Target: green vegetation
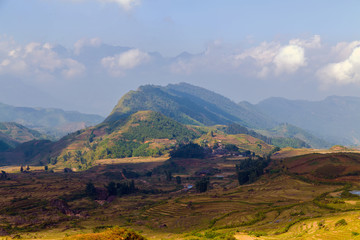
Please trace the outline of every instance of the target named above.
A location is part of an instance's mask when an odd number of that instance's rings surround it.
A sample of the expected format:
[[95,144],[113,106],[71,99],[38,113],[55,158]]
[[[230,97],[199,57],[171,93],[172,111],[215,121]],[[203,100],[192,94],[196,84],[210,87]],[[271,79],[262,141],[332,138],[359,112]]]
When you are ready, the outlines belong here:
[[136,126],[131,126],[127,132],[123,134],[123,137],[129,140],[136,140],[142,142],[153,139],[175,139],[179,142],[186,142],[194,138],[198,135],[195,132],[190,130],[181,124],[159,113],[155,112],[150,112],[148,116],[144,119],[134,117],[132,124]]
[[302,140],[301,140],[297,138],[289,138],[277,137],[273,137],[275,138],[271,138],[271,144],[277,146],[281,148],[289,147],[296,148],[311,148],[311,146]]

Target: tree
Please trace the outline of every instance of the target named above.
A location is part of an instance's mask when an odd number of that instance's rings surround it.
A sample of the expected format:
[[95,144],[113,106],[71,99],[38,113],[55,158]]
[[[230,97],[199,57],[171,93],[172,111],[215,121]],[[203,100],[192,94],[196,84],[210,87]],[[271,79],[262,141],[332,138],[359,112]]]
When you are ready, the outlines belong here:
[[23,172],[24,170],[22,165],[21,164],[20,172]]
[[179,186],[182,182],[181,177],[180,176],[176,176],[176,182]]
[[2,170],[1,172],[0,179],[0,180],[4,180],[8,179],[7,173],[6,172]]
[[96,197],[96,189],[93,183],[92,182],[88,182],[86,186],[85,192],[86,196],[92,199],[95,199]]
[[93,142],[95,135],[93,131],[91,131],[91,133],[89,137],[89,141],[90,143]]
[[204,192],[206,192],[208,188],[209,182],[210,184],[209,178],[205,177],[204,177],[202,178],[200,179],[202,180],[197,181],[195,185],[196,185],[196,190],[201,193]]
[[45,172],[46,171],[48,171],[48,166],[46,164],[44,167]]
[[29,165],[27,165],[26,170],[29,171],[30,169]]
[[111,182],[107,185],[105,186],[109,195],[112,196],[118,195],[117,194],[117,190],[115,182],[111,181],[113,182]]
[[165,170],[164,172],[166,176],[166,180],[169,181],[173,180],[172,179],[172,172],[170,171]]

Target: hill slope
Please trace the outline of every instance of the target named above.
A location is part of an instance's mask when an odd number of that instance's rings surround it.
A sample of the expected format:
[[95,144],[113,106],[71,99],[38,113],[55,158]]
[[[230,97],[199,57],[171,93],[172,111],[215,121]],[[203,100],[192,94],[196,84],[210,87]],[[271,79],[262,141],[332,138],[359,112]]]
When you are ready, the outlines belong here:
[[269,116],[280,122],[286,122],[297,126],[307,130],[332,142],[339,144],[356,145],[360,144],[360,125],[358,124],[360,121],[360,98],[356,97],[346,97],[332,96],[320,101],[289,100],[282,98],[270,98],[259,103],[256,106]]
[[71,132],[93,125],[100,123],[103,119],[103,117],[97,115],[89,114],[84,114],[77,112],[70,111],[66,111],[59,109],[30,108],[28,107],[16,107],[0,103],[0,122],[15,122],[36,130],[42,133],[53,136],[58,138],[63,136],[70,132]]
[[22,143],[27,142],[33,140],[37,140],[46,138],[46,136],[42,134],[35,130],[30,129],[17,123],[11,122],[0,122],[0,132],[3,134],[7,135],[9,138],[18,143]]
[[287,124],[281,124],[274,128],[270,130],[258,130],[258,132],[268,137],[279,138],[277,137],[283,138],[298,139],[303,141],[311,147],[314,148],[327,148],[331,147],[331,144],[322,139],[319,138],[311,134],[304,130],[293,125],[289,124],[285,123]]
[[239,123],[247,127],[258,128],[264,128],[273,127],[277,124],[269,118],[254,109],[250,110],[242,107],[228,99],[218,94],[202,88],[193,86],[185,83],[174,85],[168,85],[167,87],[153,86],[148,85],[139,87],[137,91],[132,91],[123,96],[113,110],[111,114],[105,121],[113,121],[126,115],[142,110],[150,110],[159,112],[180,122],[185,124],[202,125],[208,126],[218,124],[228,124],[232,122]]
[[23,143],[34,140],[46,139],[48,137],[47,136],[36,131],[25,127],[19,124],[11,122],[0,122],[0,152],[3,151],[7,151],[13,149],[20,144]]

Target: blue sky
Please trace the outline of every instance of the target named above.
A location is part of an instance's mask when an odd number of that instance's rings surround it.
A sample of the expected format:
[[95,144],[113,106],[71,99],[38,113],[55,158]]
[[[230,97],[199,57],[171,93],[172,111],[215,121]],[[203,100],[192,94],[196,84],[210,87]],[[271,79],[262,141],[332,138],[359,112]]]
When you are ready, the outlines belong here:
[[[143,84],[158,84],[162,85],[184,81],[216,91],[236,101],[247,100],[254,103],[271,96],[277,96],[295,99],[319,100],[329,95],[347,95],[360,96],[360,34],[358,30],[360,2],[356,1],[308,0],[296,1],[255,0],[243,1],[131,0],[0,0],[0,82],[5,87],[0,90],[0,102],[17,105],[63,108],[106,115],[124,93]],[[175,58],[183,52],[191,53],[187,57]],[[115,46],[128,47],[121,50]],[[94,60],[89,62],[89,56]]]

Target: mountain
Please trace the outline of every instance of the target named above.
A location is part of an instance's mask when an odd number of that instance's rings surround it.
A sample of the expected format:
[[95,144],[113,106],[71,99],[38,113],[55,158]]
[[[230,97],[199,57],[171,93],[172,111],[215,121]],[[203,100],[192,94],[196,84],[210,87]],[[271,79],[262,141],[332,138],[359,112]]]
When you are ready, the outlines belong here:
[[0,165],[17,165],[21,164],[44,165],[50,164],[65,167],[80,169],[85,169],[90,168],[94,164],[96,160],[132,157],[155,157],[167,154],[176,146],[193,141],[211,149],[213,148],[223,152],[227,145],[233,146],[242,151],[252,152],[261,156],[271,153],[274,149],[274,147],[257,138],[244,134],[226,134],[216,127],[186,126],[158,112],[150,111],[138,111],[138,112],[125,116],[114,121],[106,121],[93,127],[86,128],[67,135],[56,142],[52,142],[45,140],[35,140],[18,145],[14,150],[0,153]]
[[184,124],[200,125],[204,125],[208,126],[218,124],[228,124],[234,122],[239,123],[247,127],[256,128],[267,128],[276,126],[276,122],[267,117],[263,113],[251,108],[245,108],[220,95],[208,90],[185,83],[181,83],[174,85],[169,85],[165,87],[149,85],[139,87],[136,91],[131,91],[122,97],[106,121],[112,121],[140,110],[150,110],[159,112]]
[[34,129],[44,134],[53,136],[57,138],[61,137],[71,132],[90,126],[100,123],[104,119],[101,116],[92,114],[83,114],[78,112],[70,111],[66,111],[59,109],[36,108],[24,107],[16,107],[0,103],[0,122],[15,122],[29,128]]
[[257,104],[256,106],[268,115],[277,121],[282,122],[286,122],[307,130],[311,133],[321,137],[332,143],[347,145],[360,145],[360,98],[356,97],[348,97],[332,96],[320,101],[289,100],[282,98],[269,98]]

